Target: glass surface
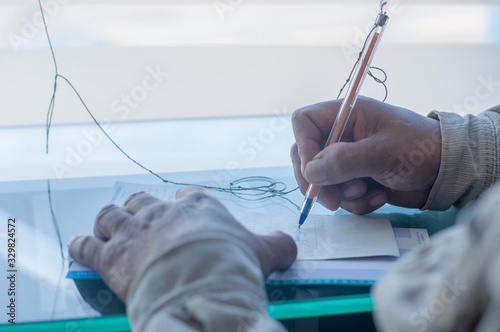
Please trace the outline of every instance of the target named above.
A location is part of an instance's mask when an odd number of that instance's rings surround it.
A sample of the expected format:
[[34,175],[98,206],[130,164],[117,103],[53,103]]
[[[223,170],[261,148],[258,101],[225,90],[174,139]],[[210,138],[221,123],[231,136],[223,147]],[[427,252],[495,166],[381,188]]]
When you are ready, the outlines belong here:
[[[15,270],[15,284],[16,326],[7,323],[8,316],[2,315],[0,330],[43,328],[59,326],[71,330],[79,327],[83,331],[90,329],[94,331],[116,331],[129,328],[124,314],[124,306],[105,286],[101,281],[75,281],[65,278],[69,262],[66,242],[75,234],[87,234],[91,232],[95,215],[107,202],[112,188],[116,181],[150,184],[160,184],[152,175],[132,175],[115,177],[102,177],[56,180],[6,182],[0,183],[0,218],[3,228],[0,234],[0,265],[4,274],[9,270]],[[271,301],[269,310],[275,318],[288,318],[371,310],[371,300],[368,294],[369,286],[294,285],[268,286],[267,290]],[[426,227],[432,235],[440,229],[453,223],[456,213],[454,209],[442,213],[408,210],[385,206],[376,213],[389,216],[394,225],[400,227]],[[294,205],[302,202],[303,196],[297,190],[286,197],[292,202],[278,198],[267,199],[255,202],[248,202],[229,194],[214,193],[230,211],[249,211],[265,213],[298,213],[298,207]],[[228,170],[165,174],[169,180],[201,184],[225,185],[232,175]],[[296,186],[291,167],[277,168],[247,169],[238,171],[237,178],[248,176],[268,176],[287,185],[290,190]],[[15,219],[16,244],[15,249],[15,266],[7,267],[7,225],[10,219]],[[4,291],[9,288],[9,280],[4,277],[0,283],[2,307],[5,308],[9,299]],[[313,213],[332,213],[318,205]],[[17,323],[51,322],[42,326],[38,323],[30,326]]]

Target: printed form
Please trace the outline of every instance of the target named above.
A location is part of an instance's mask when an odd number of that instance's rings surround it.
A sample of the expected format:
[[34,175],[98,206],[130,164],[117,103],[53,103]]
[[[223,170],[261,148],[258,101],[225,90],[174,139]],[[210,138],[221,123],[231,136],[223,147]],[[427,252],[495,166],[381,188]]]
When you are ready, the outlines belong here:
[[245,212],[233,214],[237,220],[253,233],[264,235],[274,230],[280,230],[292,236],[298,246],[298,260],[318,260],[361,257],[384,256],[399,256],[397,242],[388,217],[347,215],[310,215],[299,230],[298,225],[298,215],[269,215],[258,213]]

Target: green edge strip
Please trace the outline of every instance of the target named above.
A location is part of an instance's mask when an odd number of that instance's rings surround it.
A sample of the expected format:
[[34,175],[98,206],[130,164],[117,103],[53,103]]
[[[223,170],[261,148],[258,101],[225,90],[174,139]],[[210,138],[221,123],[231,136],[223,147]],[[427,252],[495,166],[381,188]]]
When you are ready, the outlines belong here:
[[357,295],[330,297],[298,300],[285,301],[282,303],[274,303],[270,302],[268,305],[268,311],[273,318],[278,319],[285,319],[334,315],[365,312],[369,312],[373,310],[374,306],[370,294],[363,294],[361,295]]
[[108,315],[81,319],[77,319],[54,321],[27,323],[21,323],[13,325],[0,325],[0,331],[4,332],[5,331],[44,331],[51,332],[56,331],[95,332],[113,332],[130,331],[130,328],[127,316],[124,314],[119,314],[117,315]]
[[[373,303],[369,294],[356,295],[294,300],[278,302],[270,302],[268,305],[268,311],[273,318],[278,319],[287,319],[333,315],[366,312],[373,311]],[[130,326],[126,314],[119,314],[117,315],[110,315],[81,319],[27,323],[0,325],[0,332],[9,331],[51,331],[108,332],[113,332],[130,331]]]

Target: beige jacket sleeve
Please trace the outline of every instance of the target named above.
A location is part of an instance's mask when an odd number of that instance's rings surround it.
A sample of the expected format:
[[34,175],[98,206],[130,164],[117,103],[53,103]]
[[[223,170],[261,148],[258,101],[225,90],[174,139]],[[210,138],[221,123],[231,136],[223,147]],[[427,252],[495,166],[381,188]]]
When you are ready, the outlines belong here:
[[191,239],[161,253],[140,272],[132,284],[127,300],[127,313],[133,331],[212,331],[216,332],[225,331],[285,331],[281,324],[270,317],[267,311],[267,298],[264,289],[264,280],[257,257],[243,244],[228,237],[210,234]]
[[441,162],[438,176],[427,201],[423,209],[438,210],[445,210],[452,206],[462,207],[469,202],[476,199],[482,192],[500,178],[500,104],[476,116],[469,115],[462,117],[454,113],[439,112],[435,111],[430,113],[429,117],[440,120],[442,146],[441,151]]

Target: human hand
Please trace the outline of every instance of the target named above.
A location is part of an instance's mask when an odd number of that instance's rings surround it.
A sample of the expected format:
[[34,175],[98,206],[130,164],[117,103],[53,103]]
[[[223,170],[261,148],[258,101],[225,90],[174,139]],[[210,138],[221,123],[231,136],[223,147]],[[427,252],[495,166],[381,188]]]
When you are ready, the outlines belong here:
[[291,153],[295,176],[301,191],[305,193],[310,183],[322,186],[318,199],[321,204],[334,211],[340,207],[357,214],[369,213],[388,203],[402,207],[419,208],[424,206],[439,171],[441,152],[440,122],[417,114],[409,110],[360,96],[357,101],[345,128],[341,142],[333,144],[322,150],[329,135],[342,101],[338,100],[325,102],[302,108],[294,112],[292,119],[293,128],[296,141],[292,146]]
[[267,277],[271,272],[289,267],[296,258],[297,250],[295,243],[291,237],[284,233],[277,231],[265,236],[259,236],[250,232],[234,219],[221,203],[201,188],[190,186],[180,189],[177,193],[177,199],[172,202],[165,202],[145,193],[134,194],[126,202],[123,209],[115,205],[108,205],[98,213],[94,226],[94,236],[78,236],[72,239],[68,245],[70,254],[74,259],[95,269],[110,288],[125,302],[131,284],[140,270],[159,253],[168,247],[173,247],[191,237],[209,233],[226,235],[247,245],[255,254],[259,261],[263,275]]

